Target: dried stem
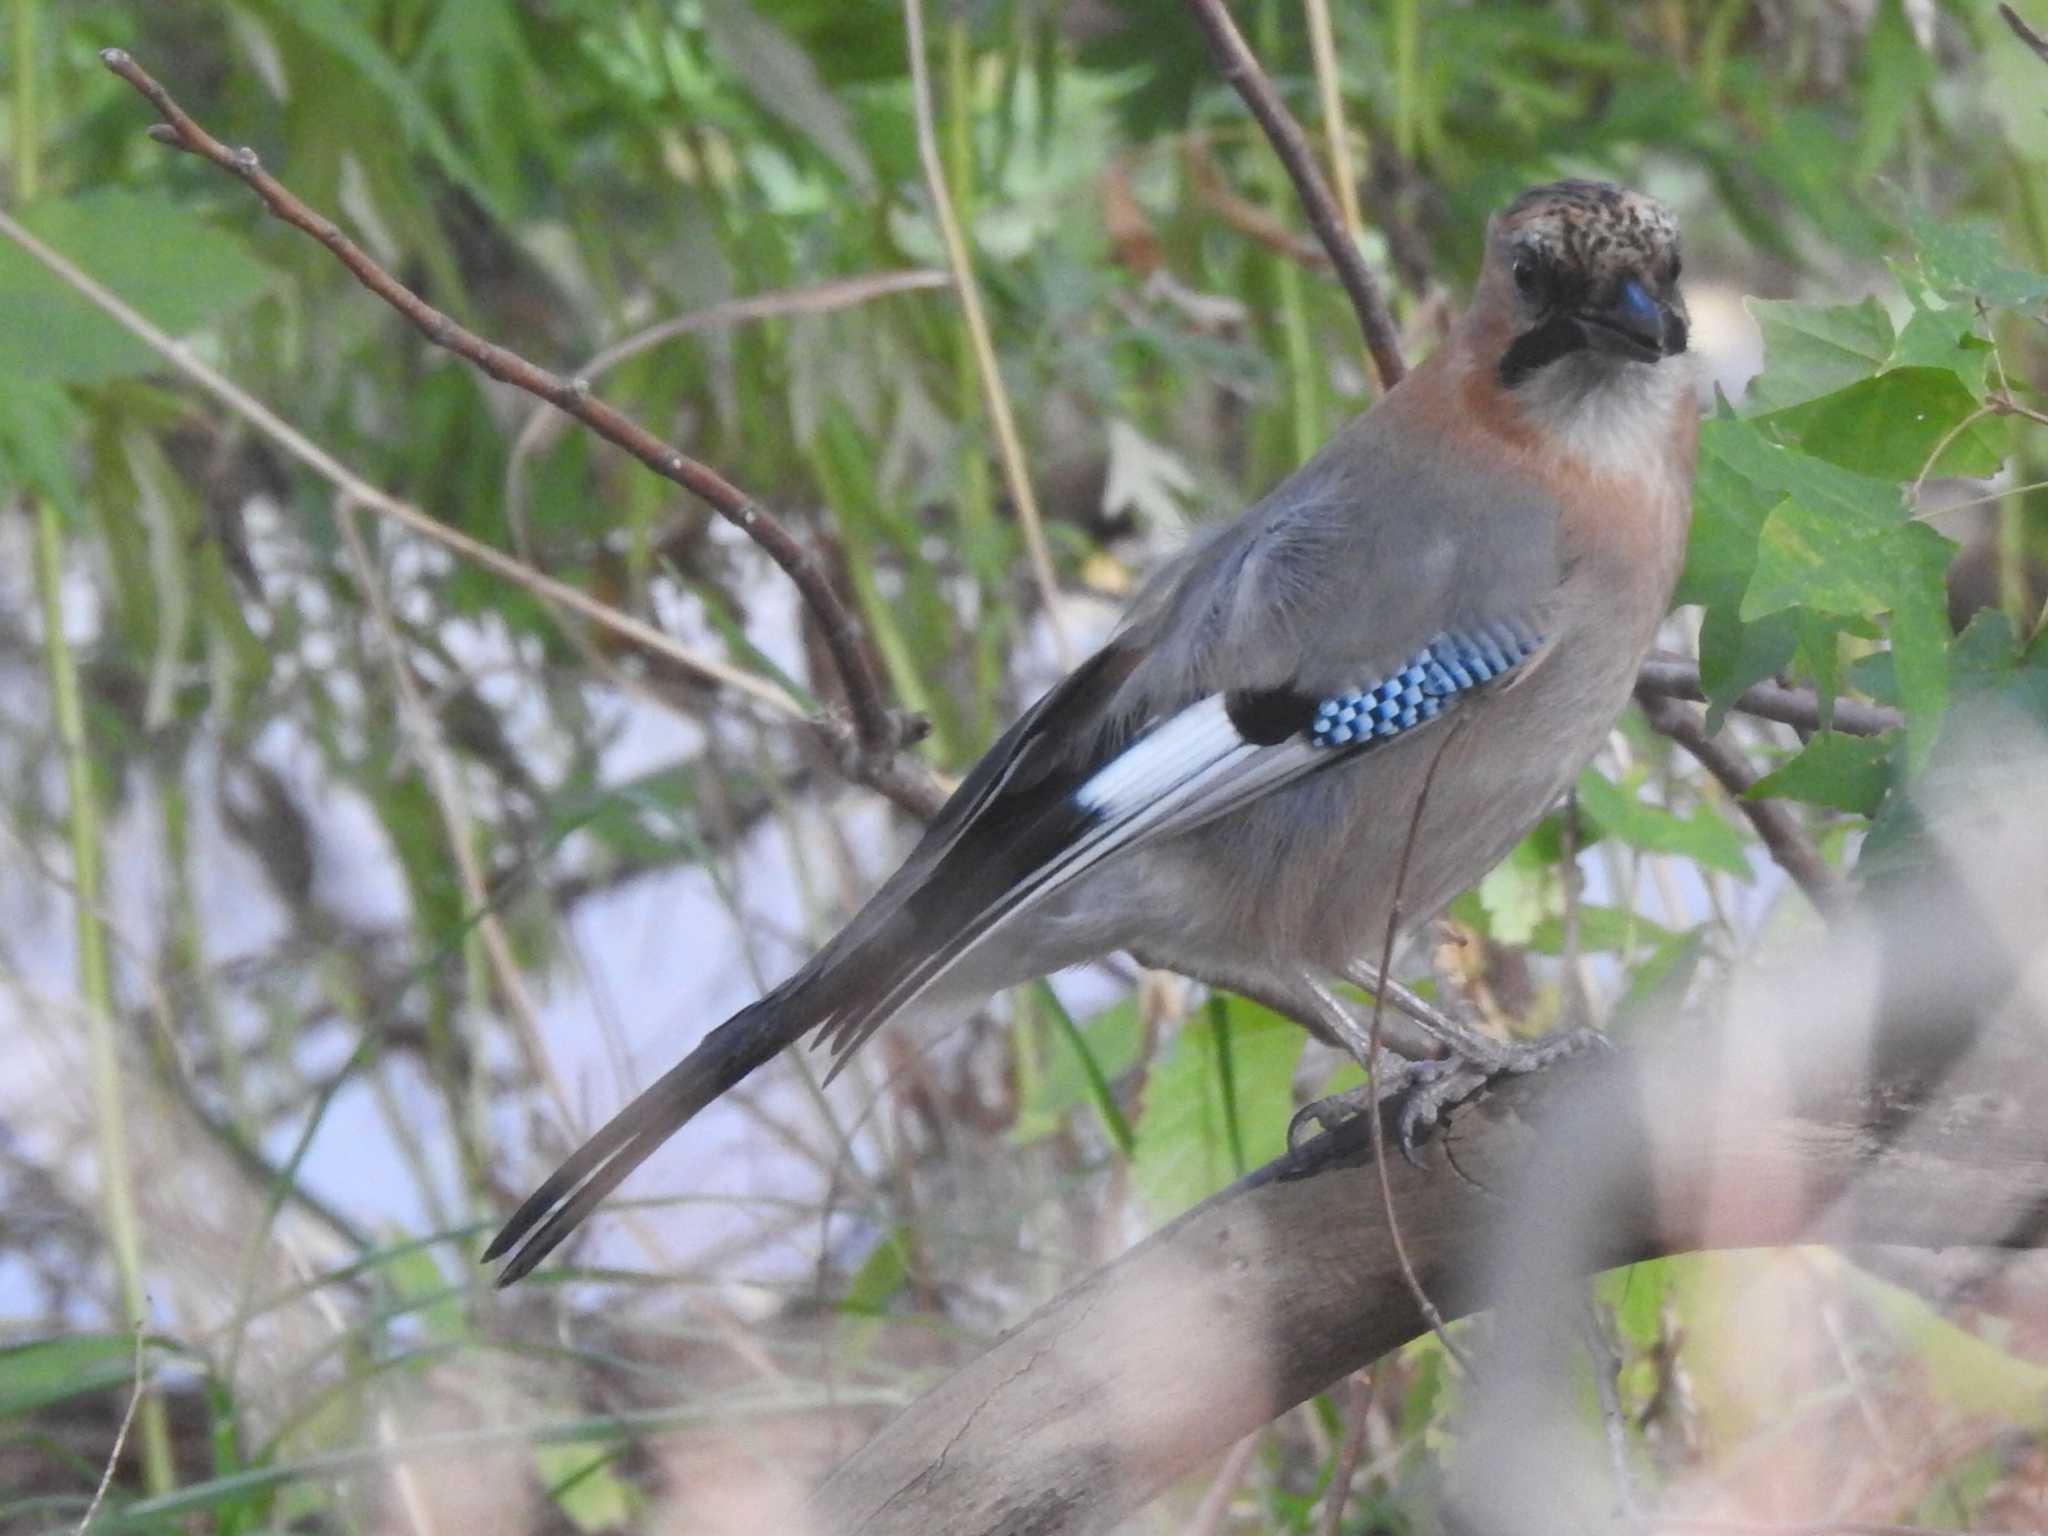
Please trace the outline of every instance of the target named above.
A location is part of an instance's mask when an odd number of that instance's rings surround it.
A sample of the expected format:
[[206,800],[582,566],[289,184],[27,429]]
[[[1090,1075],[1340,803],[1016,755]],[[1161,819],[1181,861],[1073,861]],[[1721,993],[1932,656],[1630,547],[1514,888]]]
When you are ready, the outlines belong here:
[[1357,192],[1357,175],[1353,165],[1343,107],[1336,47],[1329,0],[1304,0],[1331,172],[1344,229],[1355,244],[1362,232],[1363,222]]
[[1301,127],[1286,110],[1221,0],[1187,0],[1188,8],[1210,42],[1224,79],[1239,93],[1268,138],[1300,196],[1309,223],[1329,254],[1357,316],[1383,389],[1391,389],[1406,373],[1395,328],[1377,283],[1316,168],[1313,152]]
[[134,1325],[135,1344],[131,1390],[95,1491],[76,1529],[79,1536],[88,1531],[97,1517],[111,1488],[118,1464],[146,1391],[146,1382],[144,1354],[146,1335],[143,1323],[138,1319]]
[[1025,537],[1026,549],[1062,667],[1073,662],[1059,616],[1056,576],[1009,396],[1003,382],[964,234],[955,211],[934,126],[925,42],[922,0],[903,0],[919,156],[960,304],[978,377],[995,436],[1005,481]]
[[622,413],[594,396],[586,379],[557,376],[514,352],[477,336],[411,292],[364,252],[331,220],[315,212],[263,169],[254,150],[223,145],[185,112],[168,91],[122,49],[110,48],[100,53],[105,66],[144,96],[165,118],[149,131],[157,141],[208,160],[249,185],[272,214],[321,243],[366,287],[400,313],[432,343],[464,358],[492,377],[556,406],[666,479],[695,494],[753,539],[796,585],[822,634],[847,697],[862,757],[883,759],[905,740],[905,724],[888,709],[868,660],[856,621],[834,593],[821,563],[767,508],[710,468],[658,439]]

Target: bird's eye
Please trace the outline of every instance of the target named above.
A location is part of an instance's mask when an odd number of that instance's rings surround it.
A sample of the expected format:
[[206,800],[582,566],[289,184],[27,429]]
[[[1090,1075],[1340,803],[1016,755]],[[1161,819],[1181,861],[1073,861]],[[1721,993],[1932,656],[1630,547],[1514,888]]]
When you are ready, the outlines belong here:
[[1532,254],[1525,252],[1516,255],[1511,266],[1512,275],[1519,291],[1526,296],[1533,295],[1539,287],[1541,275],[1540,264]]

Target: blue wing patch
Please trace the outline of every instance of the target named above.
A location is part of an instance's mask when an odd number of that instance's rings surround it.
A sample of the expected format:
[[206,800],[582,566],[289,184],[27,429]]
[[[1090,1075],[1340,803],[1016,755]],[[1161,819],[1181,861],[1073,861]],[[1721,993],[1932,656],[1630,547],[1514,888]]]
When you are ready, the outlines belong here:
[[1435,717],[1450,700],[1519,666],[1541,646],[1541,635],[1525,625],[1509,621],[1442,632],[1420,649],[1400,671],[1366,689],[1349,691],[1320,701],[1308,729],[1310,744],[1320,747],[1348,747],[1391,738]]

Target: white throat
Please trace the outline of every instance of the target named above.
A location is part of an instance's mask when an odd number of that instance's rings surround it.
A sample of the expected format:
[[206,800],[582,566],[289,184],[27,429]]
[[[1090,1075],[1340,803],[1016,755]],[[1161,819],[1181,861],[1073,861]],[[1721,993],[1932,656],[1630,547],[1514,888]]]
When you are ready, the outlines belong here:
[[1641,476],[1670,462],[1674,412],[1682,397],[1696,389],[1696,370],[1690,353],[1646,364],[1583,351],[1554,360],[1512,390],[1528,424],[1564,458],[1575,460],[1588,473]]

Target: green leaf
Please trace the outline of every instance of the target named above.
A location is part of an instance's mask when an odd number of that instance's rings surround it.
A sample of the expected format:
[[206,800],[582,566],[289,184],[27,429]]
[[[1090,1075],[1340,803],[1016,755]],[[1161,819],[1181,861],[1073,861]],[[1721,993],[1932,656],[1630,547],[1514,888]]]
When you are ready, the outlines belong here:
[[1898,337],[1887,366],[1942,368],[1954,373],[1973,397],[1981,398],[1985,392],[1992,347],[1978,332],[1976,312],[1960,308],[1935,309],[1916,306]]
[[1635,968],[1627,990],[1615,1008],[1609,1032],[1621,1032],[1646,1021],[1655,1023],[1676,1017],[1706,952],[1706,933],[1701,930],[1667,935],[1645,961]]
[[[245,307],[272,288],[276,278],[236,237],[217,229],[165,196],[108,190],[36,205],[21,215],[24,225],[171,335],[178,338]],[[0,244],[0,371],[13,389],[25,380],[92,383],[165,369],[164,361],[13,244]]]
[[1590,769],[1580,775],[1578,790],[1581,809],[1604,833],[1639,851],[1679,855],[1746,880],[1752,876],[1741,835],[1709,807],[1702,805],[1687,817],[1640,799],[1636,792],[1646,772],[1640,769],[1624,788]]
[[1894,349],[1894,331],[1885,309],[1872,297],[1854,305],[1820,305],[1749,298],[1745,305],[1758,323],[1765,349],[1766,369],[1752,381],[1744,404],[1754,411],[1774,411],[1829,394],[1871,376],[1884,365]]
[[[1619,952],[1625,948],[1666,943],[1676,935],[1662,925],[1626,906],[1619,907],[1585,902],[1579,909],[1579,948],[1584,953]],[[1564,925],[1562,915],[1550,915],[1534,926],[1527,942],[1530,949],[1543,954],[1559,954],[1563,951]]]
[[1768,423],[1807,453],[1834,464],[1893,480],[1910,481],[1927,474],[1985,476],[1996,472],[2010,448],[2010,428],[2004,418],[1985,416],[1969,421],[1980,409],[1978,400],[1951,368],[1914,366],[1894,369],[1768,417]]
[[1736,698],[1752,684],[1775,676],[1791,662],[1800,641],[1800,614],[1776,613],[1752,623],[1744,623],[1739,614],[1740,595],[1727,605],[1708,609],[1701,626],[1700,643],[1702,684],[1709,703],[1707,727],[1717,732]]
[[396,1252],[383,1267],[383,1271],[405,1310],[417,1318],[423,1331],[432,1339],[457,1343],[469,1337],[461,1289],[451,1285],[432,1252],[423,1246]]
[[1638,1350],[1647,1350],[1657,1345],[1663,1335],[1662,1316],[1665,1304],[1671,1293],[1672,1259],[1654,1259],[1604,1272],[1594,1280],[1594,1295],[1612,1310],[1620,1335]]
[[1814,736],[1799,754],[1758,781],[1748,792],[1748,798],[1787,798],[1868,816],[1876,813],[1890,784],[1889,760],[1895,743],[1890,737],[1865,738],[1824,731]]
[[0,393],[0,493],[17,486],[31,489],[52,499],[61,509],[77,508],[80,494],[74,458],[86,420],[60,385],[47,380],[16,377]]
[[[1241,1149],[1246,1166],[1257,1166],[1282,1152],[1292,1109],[1291,1079],[1306,1037],[1299,1026],[1255,1004],[1234,997],[1186,1022],[1166,1058],[1151,1075],[1137,1127],[1133,1169],[1136,1184],[1159,1219],[1175,1215],[1228,1184],[1237,1172],[1235,1151]],[[1240,1146],[1233,1148],[1233,1127]]]
[[535,1465],[548,1496],[579,1531],[593,1533],[623,1530],[633,1525],[640,1508],[640,1495],[616,1471],[615,1464],[623,1452],[618,1446],[596,1450],[581,1444],[542,1444],[531,1447]]
[[324,59],[343,65],[342,78],[357,76],[384,110],[383,117],[398,129],[404,142],[431,155],[443,171],[474,193],[488,207],[493,206],[491,188],[452,138],[430,102],[348,4],[335,0],[258,0],[253,8],[283,27],[289,27],[313,44]]
[[505,0],[465,0],[460,4],[439,6],[412,62],[415,76],[436,70],[446,80],[450,101],[464,138],[501,197],[509,199],[519,186],[522,157],[537,154],[549,158],[551,172],[561,173],[559,140],[554,133],[532,131],[545,117],[544,94],[549,82],[524,40],[514,7]]
[[910,1235],[907,1229],[898,1228],[885,1235],[851,1278],[839,1304],[842,1311],[873,1316],[881,1314],[902,1288],[909,1275]]
[[1740,609],[1745,621],[1799,606],[1840,615],[1887,615],[1900,704],[1908,713],[1909,756],[1917,767],[1931,745],[1948,697],[1948,639],[1944,578],[1953,545],[1918,521],[1877,521],[1788,499],[1771,513],[1760,540],[1757,567]]
[[1707,608],[1701,636],[1701,670],[1715,723],[1743,688],[1778,670],[1790,660],[1801,638],[1796,616],[1760,616],[1742,611],[1757,565],[1760,535],[1773,512],[1787,497],[1869,522],[1897,522],[1905,513],[1900,485],[1852,473],[1775,440],[1755,421],[1723,417],[1703,424],[1691,540],[1677,601],[1703,604]]
[[1133,1133],[1112,1091],[1111,1083],[1137,1064],[1145,1036],[1136,998],[1127,998],[1078,1026],[1050,988],[1041,982],[1034,990],[1035,999],[1053,1018],[1056,1040],[1043,1073],[1027,1076],[1027,1087],[1009,1135],[1013,1143],[1026,1143],[1053,1132],[1067,1112],[1084,1104],[1093,1108],[1107,1135],[1126,1157],[1133,1147]]
[[136,1342],[132,1335],[96,1332],[63,1335],[0,1349],[0,1417],[26,1416],[77,1396],[132,1384],[134,1378]]
[[875,172],[844,104],[826,87],[810,54],[746,0],[707,0],[701,14],[712,50],[730,78],[743,83],[763,109],[780,118],[824,153],[858,188],[873,186]]
[[1918,272],[1924,282],[1936,295],[1965,301],[1978,300],[1997,307],[2026,307],[2048,298],[2048,276],[2013,266],[2005,255],[1996,225],[1984,220],[1940,219],[1918,210],[1907,220],[1918,249]]
[[1550,860],[1526,838],[1508,856],[1481,880],[1477,894],[1488,919],[1486,932],[1497,941],[1516,945],[1527,944],[1549,909]]
[[1840,1275],[1912,1353],[1929,1387],[1940,1398],[1967,1413],[1986,1416],[2013,1426],[2039,1427],[2044,1421],[2044,1405],[2048,1405],[2048,1367],[2013,1356],[1938,1313],[1921,1298],[1845,1264]]

